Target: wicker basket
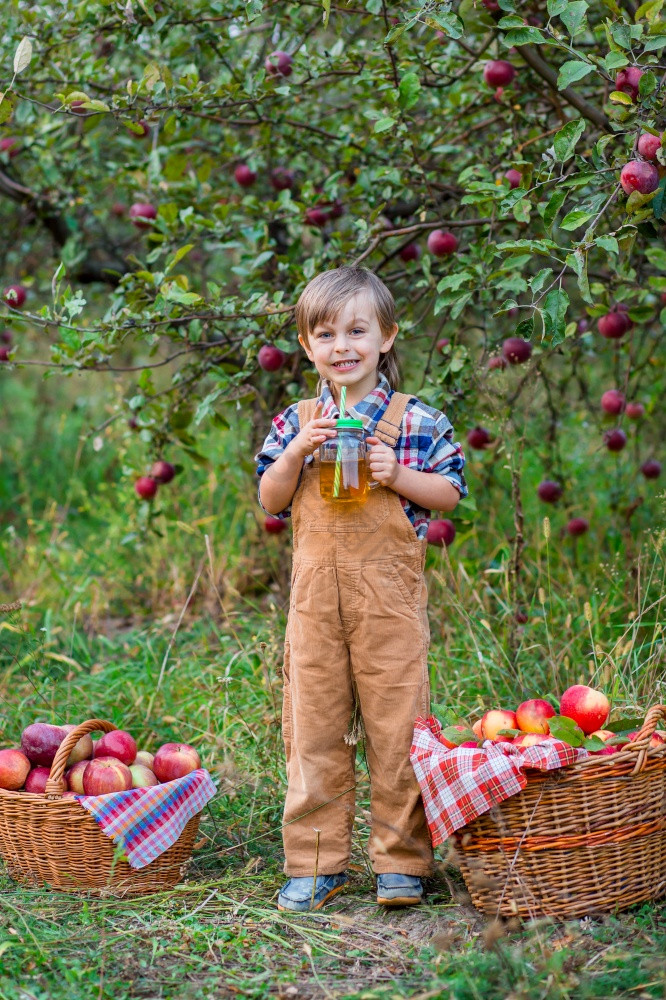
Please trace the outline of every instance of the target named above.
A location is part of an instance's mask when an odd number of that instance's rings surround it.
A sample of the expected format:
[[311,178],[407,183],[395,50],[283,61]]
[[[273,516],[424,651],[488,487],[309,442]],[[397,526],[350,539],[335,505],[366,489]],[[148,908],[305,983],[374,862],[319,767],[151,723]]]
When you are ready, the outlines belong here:
[[200,819],[199,813],[191,818],[174,844],[143,869],[134,869],[121,857],[115,844],[99,827],[92,816],[73,798],[63,798],[65,764],[72,749],[83,735],[96,731],[110,732],[117,728],[110,722],[94,719],[80,724],[64,739],[54,759],[44,794],[0,790],[0,856],[6,862],[9,875],[20,883],[34,886],[47,884],[51,888],[69,892],[86,892],[96,895],[121,895],[150,893],[172,888],[181,880],[185,864],[189,860]]
[[591,757],[550,774],[530,770],[528,786],[454,834],[457,859],[474,906],[484,913],[500,916],[568,918],[622,910],[639,902],[654,899],[666,893],[666,747],[649,749],[650,739],[661,719],[666,717],[666,706],[658,705],[650,709],[635,741],[613,755]]

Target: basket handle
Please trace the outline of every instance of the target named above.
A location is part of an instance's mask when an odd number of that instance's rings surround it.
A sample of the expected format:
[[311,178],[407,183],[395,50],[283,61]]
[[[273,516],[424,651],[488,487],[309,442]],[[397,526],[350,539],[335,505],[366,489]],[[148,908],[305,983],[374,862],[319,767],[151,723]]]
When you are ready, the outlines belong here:
[[636,763],[631,773],[634,774],[640,773],[646,765],[647,755],[651,738],[655,731],[660,720],[666,718],[666,705],[655,705],[650,708],[647,713],[644,722],[635,739],[626,747],[621,748],[624,750],[633,750],[637,752],[638,756]]
[[106,733],[118,729],[115,725],[105,720],[91,719],[80,724],[67,735],[59,746],[51,766],[50,773],[45,786],[45,795],[51,799],[61,798],[64,790],[64,782],[63,777],[67,760],[72,750],[81,737],[92,732],[100,730]]

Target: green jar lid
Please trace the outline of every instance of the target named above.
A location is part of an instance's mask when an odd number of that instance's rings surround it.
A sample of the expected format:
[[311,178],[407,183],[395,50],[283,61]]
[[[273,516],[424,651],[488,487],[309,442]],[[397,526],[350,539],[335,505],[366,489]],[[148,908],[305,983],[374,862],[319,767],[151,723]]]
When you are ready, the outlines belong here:
[[346,418],[338,418],[336,425],[336,429],[363,429],[364,426],[362,421],[358,419]]

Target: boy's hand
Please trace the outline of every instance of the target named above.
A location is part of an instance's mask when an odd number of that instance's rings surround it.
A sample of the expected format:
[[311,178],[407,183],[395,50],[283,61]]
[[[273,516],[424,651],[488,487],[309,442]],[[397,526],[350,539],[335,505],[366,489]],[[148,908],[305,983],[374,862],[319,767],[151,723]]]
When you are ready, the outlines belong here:
[[321,413],[324,405],[321,400],[317,402],[312,420],[306,423],[289,445],[287,449],[304,458],[313,453],[320,444],[328,438],[337,436],[335,428],[337,420],[322,418]]
[[367,441],[371,446],[368,459],[372,477],[376,481],[386,486],[391,486],[397,477],[399,469],[395,451],[375,437],[367,437]]

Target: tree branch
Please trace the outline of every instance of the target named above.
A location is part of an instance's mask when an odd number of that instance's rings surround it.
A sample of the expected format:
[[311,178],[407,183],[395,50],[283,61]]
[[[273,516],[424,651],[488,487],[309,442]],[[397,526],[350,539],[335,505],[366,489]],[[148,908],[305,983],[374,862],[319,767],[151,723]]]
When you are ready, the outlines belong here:
[[605,132],[612,132],[611,123],[607,116],[597,108],[590,104],[573,89],[568,87],[561,91],[557,91],[557,73],[539,54],[534,46],[524,45],[515,47],[528,65],[540,76],[568,103],[577,108],[583,117],[595,124]]

